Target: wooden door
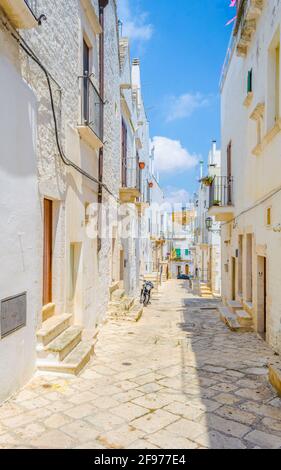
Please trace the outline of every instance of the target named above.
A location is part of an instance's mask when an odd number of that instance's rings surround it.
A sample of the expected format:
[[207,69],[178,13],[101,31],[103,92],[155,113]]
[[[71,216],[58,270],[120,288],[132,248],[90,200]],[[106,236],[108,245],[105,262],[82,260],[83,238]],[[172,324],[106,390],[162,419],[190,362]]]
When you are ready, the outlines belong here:
[[264,331],[265,337],[266,339],[267,327],[267,260],[265,256],[264,261],[264,284],[263,288],[264,302]]
[[52,245],[53,217],[53,202],[48,199],[44,199],[44,218],[43,222],[44,226],[43,229],[44,242],[43,253],[43,306],[51,302],[52,302]]
[[236,258],[234,257],[232,257],[232,300],[236,300]]

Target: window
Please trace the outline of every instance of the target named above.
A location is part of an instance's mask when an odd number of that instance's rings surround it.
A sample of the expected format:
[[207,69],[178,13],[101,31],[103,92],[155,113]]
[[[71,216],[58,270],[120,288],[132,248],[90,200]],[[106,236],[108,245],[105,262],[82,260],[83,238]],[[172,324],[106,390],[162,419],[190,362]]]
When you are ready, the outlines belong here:
[[188,256],[189,254],[189,249],[185,249],[185,256]]
[[85,122],[89,122],[89,83],[88,79],[90,72],[90,49],[85,39],[83,41],[83,74],[84,78],[83,85],[83,117]]
[[126,187],[127,185],[127,127],[125,122],[123,118],[122,121],[122,187]]
[[273,128],[280,117],[280,29],[278,29],[272,40],[268,53],[268,78],[267,101],[267,130],[268,132]]
[[253,89],[253,71],[252,69],[248,71],[247,82],[247,94],[252,93]]
[[177,249],[175,250],[176,252],[176,258],[181,258],[181,249]]
[[275,53],[275,121],[279,120],[280,112],[280,43],[276,46]]
[[271,226],[272,222],[272,220],[271,207],[268,207],[266,211],[266,224],[269,228]]

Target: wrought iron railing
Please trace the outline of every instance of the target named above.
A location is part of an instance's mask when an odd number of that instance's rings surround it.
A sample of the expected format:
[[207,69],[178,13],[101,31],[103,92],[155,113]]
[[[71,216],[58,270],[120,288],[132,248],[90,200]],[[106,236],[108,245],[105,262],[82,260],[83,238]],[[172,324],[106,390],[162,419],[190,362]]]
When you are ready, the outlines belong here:
[[219,206],[220,207],[229,206],[233,206],[233,177],[216,176],[213,181],[210,187],[209,198],[209,207]]
[[80,76],[81,84],[82,97],[81,104],[81,126],[88,126],[96,135],[103,142],[103,108],[104,104],[102,99],[97,89],[92,80],[91,76]]
[[131,188],[141,190],[140,170],[138,165],[137,163],[137,159],[132,157],[133,158],[128,158],[122,161],[122,187],[127,188]]

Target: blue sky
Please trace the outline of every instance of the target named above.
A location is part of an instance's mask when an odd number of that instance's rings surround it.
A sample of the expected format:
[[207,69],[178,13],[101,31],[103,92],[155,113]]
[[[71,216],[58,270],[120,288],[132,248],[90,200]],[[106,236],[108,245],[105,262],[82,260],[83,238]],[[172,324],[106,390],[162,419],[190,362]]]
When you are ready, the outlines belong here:
[[143,93],[150,125],[151,137],[154,141],[162,186],[170,200],[177,202],[179,198],[185,198],[196,190],[199,171],[197,163],[201,158],[206,161],[211,142],[215,138],[220,145],[220,126],[219,79],[232,27],[226,27],[226,22],[235,14],[229,7],[230,0],[119,0],[119,16],[123,23],[123,33],[131,38],[131,52],[133,57],[139,57],[141,61]]

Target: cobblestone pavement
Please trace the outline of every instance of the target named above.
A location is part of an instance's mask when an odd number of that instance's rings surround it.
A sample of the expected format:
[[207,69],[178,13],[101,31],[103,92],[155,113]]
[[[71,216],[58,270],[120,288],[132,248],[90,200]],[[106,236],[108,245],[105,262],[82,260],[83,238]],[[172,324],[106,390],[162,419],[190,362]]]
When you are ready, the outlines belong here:
[[138,323],[108,322],[101,331],[92,363],[78,378],[38,375],[15,397],[0,407],[0,448],[140,448],[182,449],[198,448],[281,448],[281,401],[267,382],[267,360],[274,355],[263,341],[252,333],[242,334],[232,333],[220,322],[218,312],[214,309],[217,301],[199,299],[189,294],[186,285],[180,281],[169,281],[161,289]]

